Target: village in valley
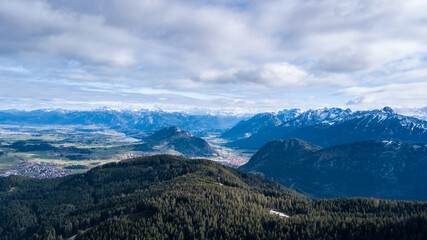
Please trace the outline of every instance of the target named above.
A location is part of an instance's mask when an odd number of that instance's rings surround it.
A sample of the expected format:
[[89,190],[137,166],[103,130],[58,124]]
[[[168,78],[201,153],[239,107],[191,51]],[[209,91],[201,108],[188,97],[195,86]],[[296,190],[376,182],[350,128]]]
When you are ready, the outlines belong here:
[[[33,178],[50,178],[63,177],[72,174],[85,172],[94,167],[104,164],[137,157],[149,156],[155,154],[167,153],[175,154],[175,151],[145,151],[135,150],[133,147],[141,141],[130,137],[123,133],[106,128],[95,126],[48,126],[50,125],[36,126],[0,125],[0,177],[5,177],[13,175],[18,175]],[[231,167],[237,167],[247,162],[252,154],[239,151],[221,146],[221,143],[216,142],[215,137],[209,137],[205,139],[214,147],[218,154],[212,157],[206,157],[209,159]],[[201,158],[196,156],[194,158]]]

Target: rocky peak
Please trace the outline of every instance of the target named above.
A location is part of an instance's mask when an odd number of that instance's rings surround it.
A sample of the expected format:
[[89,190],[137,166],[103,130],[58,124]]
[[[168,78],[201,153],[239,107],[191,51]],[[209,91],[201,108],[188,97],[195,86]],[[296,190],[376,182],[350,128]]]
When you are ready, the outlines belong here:
[[394,114],[395,113],[391,107],[385,106],[381,111],[388,114]]
[[167,127],[156,132],[148,138],[151,140],[163,140],[174,137],[181,136],[191,136],[191,134],[186,131],[179,128],[180,127],[173,126],[171,127]]

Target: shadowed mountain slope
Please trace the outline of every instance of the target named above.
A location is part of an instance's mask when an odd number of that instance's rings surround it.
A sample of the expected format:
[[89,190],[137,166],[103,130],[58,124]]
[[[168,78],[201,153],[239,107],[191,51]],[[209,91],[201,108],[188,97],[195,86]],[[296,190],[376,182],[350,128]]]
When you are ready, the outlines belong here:
[[385,140],[381,141],[365,141],[333,146],[326,148],[322,148],[297,139],[291,139],[286,141],[280,140],[271,141],[265,145],[251,158],[249,162],[239,168],[242,170],[261,174],[287,186],[317,197],[325,198],[338,197],[373,197],[393,199],[427,200],[427,155],[427,145]]

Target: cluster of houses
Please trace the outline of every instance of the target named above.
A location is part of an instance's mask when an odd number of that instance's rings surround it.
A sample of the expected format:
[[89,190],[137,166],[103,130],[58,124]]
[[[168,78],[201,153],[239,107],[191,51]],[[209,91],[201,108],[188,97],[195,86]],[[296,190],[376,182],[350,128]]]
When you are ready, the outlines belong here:
[[0,177],[6,177],[12,175],[18,175],[30,177],[35,178],[50,178],[63,177],[68,175],[72,173],[72,170],[58,168],[58,164],[46,162],[28,161],[18,164],[18,168],[5,170],[1,174],[0,172]]

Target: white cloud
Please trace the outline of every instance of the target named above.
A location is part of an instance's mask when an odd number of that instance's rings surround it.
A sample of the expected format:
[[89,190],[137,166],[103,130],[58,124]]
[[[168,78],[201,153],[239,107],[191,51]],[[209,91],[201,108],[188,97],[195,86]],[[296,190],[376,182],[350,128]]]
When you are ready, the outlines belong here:
[[224,71],[218,70],[212,70],[202,71],[198,79],[204,82],[213,83],[217,83],[242,86],[240,88],[255,88],[259,89],[261,87],[268,89],[270,92],[300,89],[320,89],[329,86],[347,86],[352,83],[347,77],[339,74],[327,74],[315,76],[315,75],[308,72],[304,68],[284,62],[276,62],[272,63],[267,63],[260,65],[253,65],[240,68],[229,69]]
[[222,6],[196,3],[189,1],[169,1],[165,0],[153,1],[123,1],[115,0],[113,3],[114,14],[109,17],[113,23],[121,26],[125,25],[130,27],[139,36],[143,38],[153,39],[164,44],[172,45],[185,51],[207,58],[206,60],[230,63],[240,57],[247,57],[264,56],[272,53],[273,49],[270,48],[270,36],[261,34],[258,29],[252,29],[250,16],[245,12],[236,11]]
[[[157,97],[146,104],[156,105],[156,101],[175,101],[177,106],[188,108],[195,105],[211,108],[230,104],[234,107],[257,109],[255,105],[274,108],[292,102],[296,106],[341,105],[345,99],[359,107],[371,107],[379,105],[420,106],[425,99],[419,91],[427,77],[427,18],[427,2],[416,0],[396,0],[349,1],[333,0],[314,1],[296,0],[236,1],[207,1],[156,0],[102,1],[15,0],[0,2],[0,68],[2,85],[6,86],[5,95],[14,92],[22,98],[46,99],[50,98],[61,99],[61,94],[67,102],[81,98],[88,102],[104,100],[131,102],[145,101],[151,97]],[[392,94],[396,94],[400,86],[408,97],[389,98]],[[35,85],[36,81],[43,82],[46,91]],[[326,97],[333,92],[339,92],[339,97]],[[115,84],[121,84],[125,87],[106,88]],[[203,100],[203,104],[198,104],[194,99]],[[70,81],[57,81],[63,78]]]
[[398,84],[391,84],[383,86],[371,87],[356,87],[346,88],[338,92],[338,94],[353,97],[346,103],[350,106],[358,108],[379,108],[383,106],[391,106],[399,108],[407,107],[408,108],[418,108],[425,107],[427,100],[427,96],[426,92],[427,86],[427,82],[416,82],[418,83]]
[[219,98],[216,96],[194,92],[179,91],[173,90],[164,89],[144,88],[128,89],[130,88],[126,89],[123,89],[122,92],[127,93],[134,93],[148,95],[177,95],[182,97],[195,99],[198,100],[211,100]]
[[286,63],[268,63],[258,66],[250,66],[240,69],[234,69],[223,71],[213,70],[205,71],[200,74],[201,81],[228,83],[253,83],[266,86],[303,86],[308,84],[313,80],[305,71],[294,65]]
[[20,53],[36,53],[38,57],[79,58],[96,63],[122,66],[126,66],[135,63],[134,49],[139,40],[132,36],[125,30],[106,25],[103,16],[93,16],[70,12],[63,11],[54,9],[46,3],[42,1],[28,1],[18,0],[14,1],[0,1],[1,25],[0,31],[6,44],[0,44],[0,49],[7,51],[9,50]]
[[326,56],[322,56],[317,63],[316,68],[326,71],[335,72],[349,72],[363,70],[369,67],[369,63],[366,58],[367,53],[362,50],[349,47],[342,47],[328,53]]

